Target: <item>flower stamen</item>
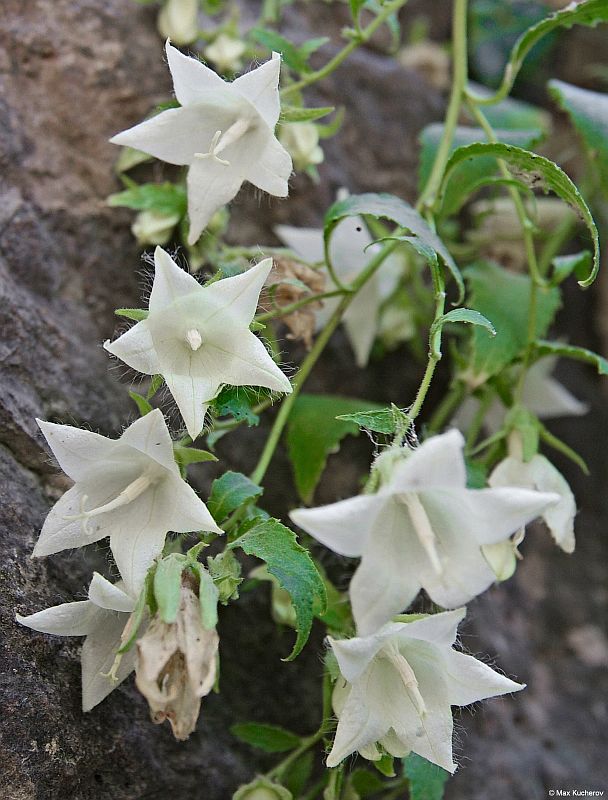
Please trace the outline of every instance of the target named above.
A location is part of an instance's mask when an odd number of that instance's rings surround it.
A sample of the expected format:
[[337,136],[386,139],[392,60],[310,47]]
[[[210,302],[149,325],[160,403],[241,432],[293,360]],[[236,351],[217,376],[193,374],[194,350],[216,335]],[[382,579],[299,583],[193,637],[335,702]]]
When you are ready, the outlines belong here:
[[217,130],[212,138],[208,152],[204,153],[197,152],[193,156],[198,159],[204,159],[211,158],[217,162],[225,166],[229,166],[230,162],[219,157],[219,154],[224,151],[227,147],[238,141],[246,133],[250,126],[250,121],[239,117],[223,134],[221,130]]
[[99,507],[85,511],[85,505],[88,499],[88,495],[83,495],[80,504],[80,514],[65,516],[64,519],[70,521],[82,520],[82,526],[85,533],[89,534],[90,532],[88,525],[90,518],[109,512],[129,504],[146,491],[153,482],[151,475],[144,473],[127,486],[118,496]]
[[430,560],[433,568],[438,575],[442,574],[443,569],[437,548],[437,540],[426,512],[417,494],[413,492],[406,492],[399,496],[406,505],[417,536],[420,543],[424,549]]

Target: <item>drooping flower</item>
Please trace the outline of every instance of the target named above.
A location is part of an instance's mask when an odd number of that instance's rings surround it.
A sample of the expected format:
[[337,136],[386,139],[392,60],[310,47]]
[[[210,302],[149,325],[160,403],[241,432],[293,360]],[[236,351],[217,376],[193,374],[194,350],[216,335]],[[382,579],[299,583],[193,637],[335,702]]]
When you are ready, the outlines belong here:
[[215,211],[233,199],[245,180],[274,196],[285,197],[288,193],[287,181],[292,169],[291,158],[273,134],[280,113],[279,82],[280,56],[276,52],[268,62],[228,83],[196,59],[185,56],[167,42],[166,51],[176,97],[182,107],[166,110],[113,137],[111,143],[133,147],[171,164],[187,165],[188,210],[190,219],[189,245],[196,242]]
[[117,651],[123,642],[124,632],[137,600],[127,592],[121,583],[113,584],[95,572],[89,588],[88,600],[61,604],[26,616],[16,615],[17,621],[24,626],[43,633],[65,636],[85,636],[81,654],[82,684],[82,708],[86,713],[99,703],[134,670],[135,649],[128,650],[116,663]]
[[193,277],[178,267],[164,250],[157,247],[155,253],[155,276],[149,303],[149,315],[113,342],[106,341],[104,347],[134,369],[147,375],[162,374],[173,396],[192,439],[201,434],[208,405],[218,393],[222,384],[263,386],[276,391],[291,393],[291,383],[274,362],[259,338],[248,329],[256,310],[260,292],[272,267],[272,259],[266,259],[240,275],[220,280],[204,287]]
[[388,623],[370,636],[345,640],[329,639],[341,673],[334,691],[333,705],[339,720],[333,747],[327,759],[327,767],[334,767],[356,750],[372,761],[380,758],[378,744],[395,757],[402,757],[413,752],[451,772],[456,769],[452,753],[452,736],[453,726],[451,706],[465,706],[483,699],[521,690],[525,687],[509,679],[472,657],[453,649],[458,625],[465,615],[465,608],[433,615],[412,615],[411,621]]
[[[366,365],[378,329],[380,308],[396,287],[402,270],[402,263],[398,255],[388,257],[376,273],[359,291],[343,316],[343,322],[359,368]],[[330,256],[338,279],[347,284],[352,282],[361,272],[377,250],[380,245],[370,245],[372,240],[362,220],[356,217],[348,217],[341,221],[334,230],[330,243]],[[300,257],[312,263],[324,261],[323,230],[300,228],[282,225],[275,228],[277,236]],[[322,310],[317,313],[317,328],[322,329],[339,303],[339,298],[331,298],[324,301]],[[328,291],[335,288],[329,279]]]
[[173,454],[173,444],[162,413],[155,409],[128,427],[119,439],[110,439],[90,431],[38,420],[39,425],[61,468],[76,483],[57,502],[47,517],[32,555],[45,556],[65,549],[89,545],[109,535],[111,550],[128,592],[133,595],[138,595],[149,567],[162,550],[167,532],[213,531],[222,534],[203,502],[181,476]]
[[367,636],[409,605],[423,587],[433,601],[445,608],[452,608],[467,602],[490,586],[496,578],[481,550],[481,546],[503,541],[559,500],[559,495],[512,487],[473,490],[466,488],[466,469],[463,454],[464,439],[458,431],[453,431],[430,438],[408,455],[406,450],[390,468],[388,478],[376,494],[364,494],[320,508],[298,509],[291,513],[292,520],[319,541],[341,555],[362,558],[349,589],[358,635]]
[[211,44],[208,45],[203,52],[204,56],[214,64],[220,73],[233,73],[237,71],[241,68],[241,58],[246,48],[244,42],[224,33],[220,33]]
[[175,622],[166,623],[158,615],[152,619],[144,635],[137,642],[136,685],[148,702],[153,721],[158,724],[168,719],[176,739],[185,740],[195,728],[200,711],[201,699],[212,690],[216,676],[219,639],[215,627],[207,630],[202,623],[199,598],[187,581],[183,581],[180,590],[180,603]]

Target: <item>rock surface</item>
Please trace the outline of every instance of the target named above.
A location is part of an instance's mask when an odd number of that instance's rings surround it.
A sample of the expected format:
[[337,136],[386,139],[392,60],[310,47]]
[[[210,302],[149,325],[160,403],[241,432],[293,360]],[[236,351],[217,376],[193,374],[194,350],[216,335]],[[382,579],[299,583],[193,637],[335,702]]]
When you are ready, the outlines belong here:
[[[137,303],[140,261],[128,228],[129,214],[106,208],[104,198],[118,187],[111,168],[116,154],[107,137],[137,121],[170,89],[154,24],[154,11],[123,0],[4,0],[0,22],[0,307],[0,624],[2,632],[2,769],[0,796],[9,800],[141,800],[187,799],[226,800],[237,784],[268,764],[228,733],[232,722],[254,719],[278,723],[307,734],[318,721],[319,634],[294,665],[280,662],[290,646],[290,633],[279,633],[268,619],[267,601],[262,592],[247,595],[221,615],[222,694],[207,698],[198,731],[185,743],[175,743],[167,729],[151,725],[143,702],[129,680],[89,715],[80,713],[78,641],[34,634],[14,623],[14,609],[24,613],[83,596],[92,568],[108,569],[103,548],[32,561],[28,557],[47,509],[65,487],[38,435],[34,417],[87,426],[113,436],[133,417],[125,391],[98,344],[114,331],[113,308]],[[602,522],[606,514],[606,462],[596,447],[608,423],[607,411],[597,406],[587,418],[563,426],[595,469],[593,478],[583,480],[566,466],[580,500],[579,546],[574,557],[561,556],[541,533],[526,544],[527,556],[514,581],[490,592],[471,606],[466,642],[473,651],[494,653],[502,669],[528,682],[530,688],[516,698],[491,702],[473,717],[466,711],[460,718],[462,769],[447,790],[449,800],[514,800],[545,797],[547,788],[601,788],[607,724],[606,640],[596,621],[605,618],[608,599],[601,573],[608,554]],[[341,137],[328,146],[323,189],[297,179],[291,201],[257,204],[247,191],[238,201],[239,215],[254,220],[253,235],[263,242],[275,220],[311,225],[341,184],[355,190],[385,190],[413,196],[417,131],[442,115],[443,99],[400,68],[390,67],[373,51],[364,51],[343,68],[318,96],[346,104],[347,120]],[[311,383],[311,390],[342,391],[384,401],[411,395],[418,377],[402,352],[365,374],[355,373],[344,339],[337,335]],[[363,437],[346,443],[318,497],[326,502],[353,491],[369,448]],[[265,507],[281,515],[294,499],[286,460],[280,452],[268,476]],[[225,465],[246,471],[260,446],[260,431],[251,431],[221,447]],[[588,296],[576,295],[569,325],[579,344],[594,344]],[[590,403],[597,395],[596,381],[583,369],[567,377]],[[202,481],[210,474],[200,467]]]

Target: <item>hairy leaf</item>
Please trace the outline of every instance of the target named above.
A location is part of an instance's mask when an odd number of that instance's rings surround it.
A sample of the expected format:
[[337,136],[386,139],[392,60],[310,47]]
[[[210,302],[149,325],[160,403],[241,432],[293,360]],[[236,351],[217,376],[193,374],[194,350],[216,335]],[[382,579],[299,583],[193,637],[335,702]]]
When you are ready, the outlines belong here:
[[404,761],[404,772],[409,781],[409,800],[443,800],[445,784],[449,777],[449,773],[442,768],[428,761],[415,753],[411,753]]
[[209,499],[207,505],[210,512],[218,524],[225,519],[245,502],[259,496],[263,493],[263,489],[241,473],[229,471],[213,482]]

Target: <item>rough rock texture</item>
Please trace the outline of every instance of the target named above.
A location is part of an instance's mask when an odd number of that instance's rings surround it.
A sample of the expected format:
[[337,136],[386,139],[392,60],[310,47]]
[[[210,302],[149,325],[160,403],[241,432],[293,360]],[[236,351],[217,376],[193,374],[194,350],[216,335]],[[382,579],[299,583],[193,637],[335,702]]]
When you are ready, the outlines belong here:
[[[108,569],[103,547],[31,562],[29,554],[47,509],[64,487],[36,431],[35,416],[117,434],[133,412],[98,343],[114,332],[113,308],[137,302],[140,262],[128,228],[129,214],[105,208],[104,197],[118,186],[111,169],[116,153],[106,138],[142,117],[170,89],[151,10],[123,0],[4,0],[0,22],[0,429],[0,584],[3,765],[0,796],[9,800],[93,800],[187,799],[226,800],[237,784],[268,764],[228,734],[232,722],[253,719],[280,723],[306,734],[318,721],[319,632],[295,665],[279,661],[289,650],[291,633],[279,632],[269,620],[264,593],[249,594],[221,615],[222,695],[207,698],[198,732],[185,743],[174,743],[168,730],[151,725],[143,702],[129,681],[92,713],[82,716],[79,705],[79,641],[43,636],[17,626],[13,615],[82,596],[93,568]],[[608,422],[606,410],[597,406],[588,418],[567,424],[568,432],[594,467],[594,478],[584,480],[566,465],[582,505],[577,553],[569,559],[557,552],[539,532],[526,545],[527,556],[514,581],[490,592],[471,606],[466,642],[473,651],[495,653],[500,667],[528,682],[530,689],[516,698],[491,702],[473,717],[466,711],[459,721],[463,768],[447,790],[450,800],[520,800],[546,796],[546,788],[600,788],[607,716],[607,640],[597,624],[606,617],[607,595],[601,575],[607,547],[602,522],[606,515],[605,456],[595,451]],[[258,201],[247,190],[236,204],[241,218],[255,219],[240,235],[264,241],[274,220],[313,224],[337,187],[394,191],[407,197],[415,191],[415,135],[422,126],[441,117],[443,99],[407,72],[388,65],[373,51],[359,53],[318,95],[321,100],[334,98],[347,106],[347,120],[339,140],[328,145],[324,189],[296,179],[291,202]],[[406,354],[400,352],[364,375],[356,372],[342,336],[335,337],[309,387],[384,400],[410,397],[419,377]],[[318,497],[326,502],[353,491],[370,446],[363,437],[347,441]],[[265,505],[279,515],[295,500],[285,457],[280,451],[268,475]],[[248,431],[220,448],[225,465],[246,471],[260,448],[260,431]],[[565,324],[579,344],[595,345],[589,296],[572,293],[573,310]],[[585,369],[565,377],[590,402],[596,395],[596,383]],[[337,29],[327,6],[314,5],[315,30]],[[208,482],[210,471],[197,467],[202,482]]]

